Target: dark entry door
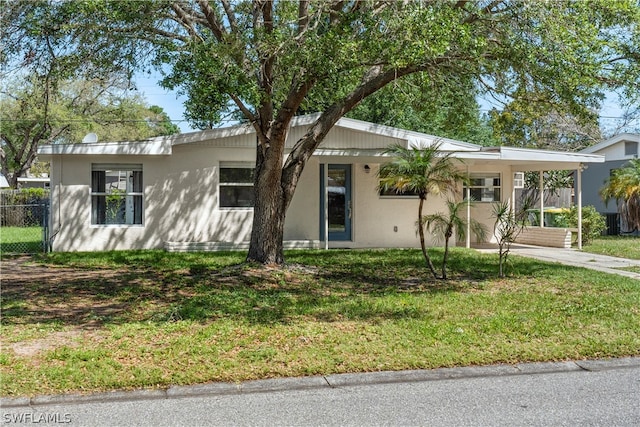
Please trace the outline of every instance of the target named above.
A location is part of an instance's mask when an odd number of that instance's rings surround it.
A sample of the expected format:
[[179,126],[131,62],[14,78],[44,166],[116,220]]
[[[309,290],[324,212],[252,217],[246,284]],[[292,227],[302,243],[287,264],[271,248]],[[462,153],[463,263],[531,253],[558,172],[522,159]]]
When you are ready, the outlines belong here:
[[[351,241],[352,218],[351,165],[328,164],[326,185],[321,194],[326,195],[327,209],[322,208],[322,233],[324,236],[324,225],[328,224],[328,237],[330,241]],[[326,211],[327,218],[325,222],[324,216]],[[323,185],[326,180],[322,179]]]

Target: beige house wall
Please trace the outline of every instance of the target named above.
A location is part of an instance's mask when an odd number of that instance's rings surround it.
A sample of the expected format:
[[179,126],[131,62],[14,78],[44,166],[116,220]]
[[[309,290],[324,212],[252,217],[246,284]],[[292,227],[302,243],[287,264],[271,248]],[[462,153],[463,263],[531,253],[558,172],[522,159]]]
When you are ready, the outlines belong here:
[[[85,145],[79,144],[67,147],[51,146],[47,152],[52,163],[51,180],[51,234],[55,251],[83,251],[162,248],[170,242],[183,249],[195,248],[207,249],[245,247],[250,238],[253,216],[252,208],[220,208],[218,199],[219,169],[221,162],[255,164],[255,133],[238,128],[227,130],[213,130],[195,134],[178,135],[173,139],[159,142]],[[380,156],[380,149],[395,143],[410,145],[411,139],[402,139],[400,130],[387,130],[387,135],[380,134],[380,126],[355,123],[353,129],[338,126],[331,130],[315,155],[310,158],[300,179],[285,222],[284,240],[296,246],[325,247],[320,231],[325,217],[321,208],[321,165],[338,164],[351,165],[352,189],[352,233],[350,241],[330,241],[327,247],[369,248],[386,247],[419,247],[416,225],[419,200],[415,197],[380,197],[377,191],[379,165],[388,159]],[[92,163],[130,163],[143,165],[143,225],[91,225],[91,167]],[[501,177],[501,199],[509,201],[513,192],[513,171],[552,169],[560,154],[533,152],[540,159],[528,159],[532,154],[504,148],[502,153],[495,150],[472,152],[460,168],[471,173],[499,173]],[[494,243],[492,210],[493,202],[476,202],[471,209],[471,217],[483,223],[489,231],[489,240]],[[446,212],[445,198],[430,195],[425,203],[424,214]],[[308,125],[291,128],[288,148],[308,130]],[[467,145],[450,143],[452,148],[464,153]],[[578,167],[569,162],[571,156],[563,156],[564,167]],[[441,244],[429,235],[427,245]],[[464,196],[461,187],[457,200]],[[450,242],[461,246],[467,242]],[[413,134],[404,137],[415,138]]]
[[[163,248],[166,242],[196,243],[211,242],[237,244],[249,241],[253,216],[251,208],[218,208],[218,170],[220,162],[254,162],[255,153],[254,149],[216,148],[205,145],[174,146],[171,156],[57,156],[53,163],[52,178],[52,198],[56,199],[51,216],[52,232],[55,236],[53,246],[55,251],[79,251]],[[365,248],[370,247],[417,247],[419,243],[415,226],[417,218],[418,199],[414,197],[381,197],[376,190],[379,163],[364,162],[354,157],[340,158],[312,157],[305,168],[287,215],[284,240],[320,242],[324,238],[320,234],[321,215],[320,208],[320,164],[351,164],[353,192],[352,241],[329,242],[329,247]],[[91,225],[91,163],[143,163],[144,207],[143,225]],[[511,197],[512,173],[510,168],[485,165],[469,168],[473,172],[500,172],[502,179],[502,198]],[[492,229],[491,203],[476,203],[471,210],[471,216]],[[443,197],[430,196],[425,204],[425,213],[447,212]],[[439,244],[433,237],[427,236],[429,245]],[[369,172],[365,172],[365,164],[370,166]],[[461,188],[457,198],[463,197]]]
[[[57,156],[53,159],[52,182],[52,193],[51,234],[55,236],[53,247],[55,251],[79,251],[162,248],[166,241],[193,242],[213,241],[228,242],[248,241],[251,229],[252,209],[219,209],[218,204],[218,168],[221,161],[255,162],[255,149],[214,148],[204,145],[174,146],[172,156]],[[142,225],[91,225],[91,167],[92,163],[134,163],[143,165],[144,208]]]

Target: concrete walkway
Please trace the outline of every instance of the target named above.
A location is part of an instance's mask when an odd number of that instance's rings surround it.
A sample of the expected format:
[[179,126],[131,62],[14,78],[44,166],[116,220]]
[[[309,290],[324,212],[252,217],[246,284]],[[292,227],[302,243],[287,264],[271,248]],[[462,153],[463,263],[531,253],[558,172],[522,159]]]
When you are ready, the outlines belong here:
[[[634,260],[603,255],[594,254],[574,249],[566,249],[516,244],[511,247],[511,254],[527,257],[549,262],[562,263],[560,264],[586,268],[637,279],[640,279],[640,273],[622,270],[621,268],[635,267],[640,268],[640,260]],[[498,250],[496,246],[483,246],[476,249],[482,252],[494,253]]]

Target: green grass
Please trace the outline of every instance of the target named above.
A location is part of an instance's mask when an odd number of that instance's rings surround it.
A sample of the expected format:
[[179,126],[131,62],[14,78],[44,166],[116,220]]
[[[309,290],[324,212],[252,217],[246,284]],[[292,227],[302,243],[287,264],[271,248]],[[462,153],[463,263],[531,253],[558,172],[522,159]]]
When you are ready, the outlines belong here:
[[[451,281],[433,281],[418,250],[366,250],[297,251],[287,252],[288,268],[276,269],[242,264],[244,253],[172,254],[160,251],[53,254],[36,258],[52,266],[50,280],[33,280],[2,290],[2,346],[0,394],[9,396],[146,387],[150,388],[215,381],[238,381],[261,378],[355,372],[640,355],[640,285],[636,280],[514,257],[508,266],[509,278],[497,279],[497,256],[456,248],[451,258]],[[65,272],[56,267],[75,266],[74,274],[63,280]],[[434,250],[434,259],[437,263],[443,253]]]
[[4,227],[0,227],[0,254],[11,253],[30,253],[42,251],[42,227]]
[[608,236],[595,239],[591,244],[583,246],[583,251],[591,253],[607,255],[631,259],[640,260],[640,237],[636,236]]

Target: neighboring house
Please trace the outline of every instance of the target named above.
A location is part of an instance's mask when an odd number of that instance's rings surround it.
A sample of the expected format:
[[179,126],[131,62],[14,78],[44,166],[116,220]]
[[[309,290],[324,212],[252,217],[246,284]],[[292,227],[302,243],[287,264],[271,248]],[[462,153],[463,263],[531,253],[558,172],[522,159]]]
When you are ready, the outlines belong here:
[[17,179],[18,183],[18,188],[24,189],[25,188],[41,188],[48,189],[50,185],[50,177],[20,177]]
[[626,133],[615,136],[585,149],[581,153],[602,155],[606,158],[604,163],[590,165],[583,173],[583,206],[593,205],[597,211],[606,216],[608,229],[607,234],[616,235],[626,232],[624,224],[620,224],[616,201],[612,200],[606,205],[598,193],[614,170],[624,167],[631,159],[640,157],[640,134],[630,134]]
[[[169,250],[205,250],[247,248],[252,222],[252,171],[255,162],[256,136],[252,126],[241,125],[231,127],[150,139],[139,142],[93,143],[41,146],[38,159],[51,162],[51,235],[55,237],[53,249],[59,251],[86,251],[141,248],[165,248]],[[570,153],[503,147],[485,148],[472,144],[346,118],[341,118],[306,165],[286,217],[285,247],[343,247],[356,248],[379,247],[414,247],[418,244],[415,229],[418,202],[415,196],[378,193],[377,173],[381,164],[390,160],[381,153],[392,143],[421,147],[440,144],[440,150],[453,152],[461,160],[460,168],[467,171],[471,178],[470,188],[461,190],[457,197],[468,193],[477,201],[467,214],[492,228],[492,201],[512,200],[514,173],[519,171],[563,169],[579,170],[583,164],[603,162],[602,156],[580,153]],[[288,150],[317,119],[317,114],[293,119],[287,145]],[[445,211],[444,198],[428,197],[426,213]]]
[[0,189],[7,188],[9,188],[9,186],[8,182],[6,178],[3,174],[0,174]]

